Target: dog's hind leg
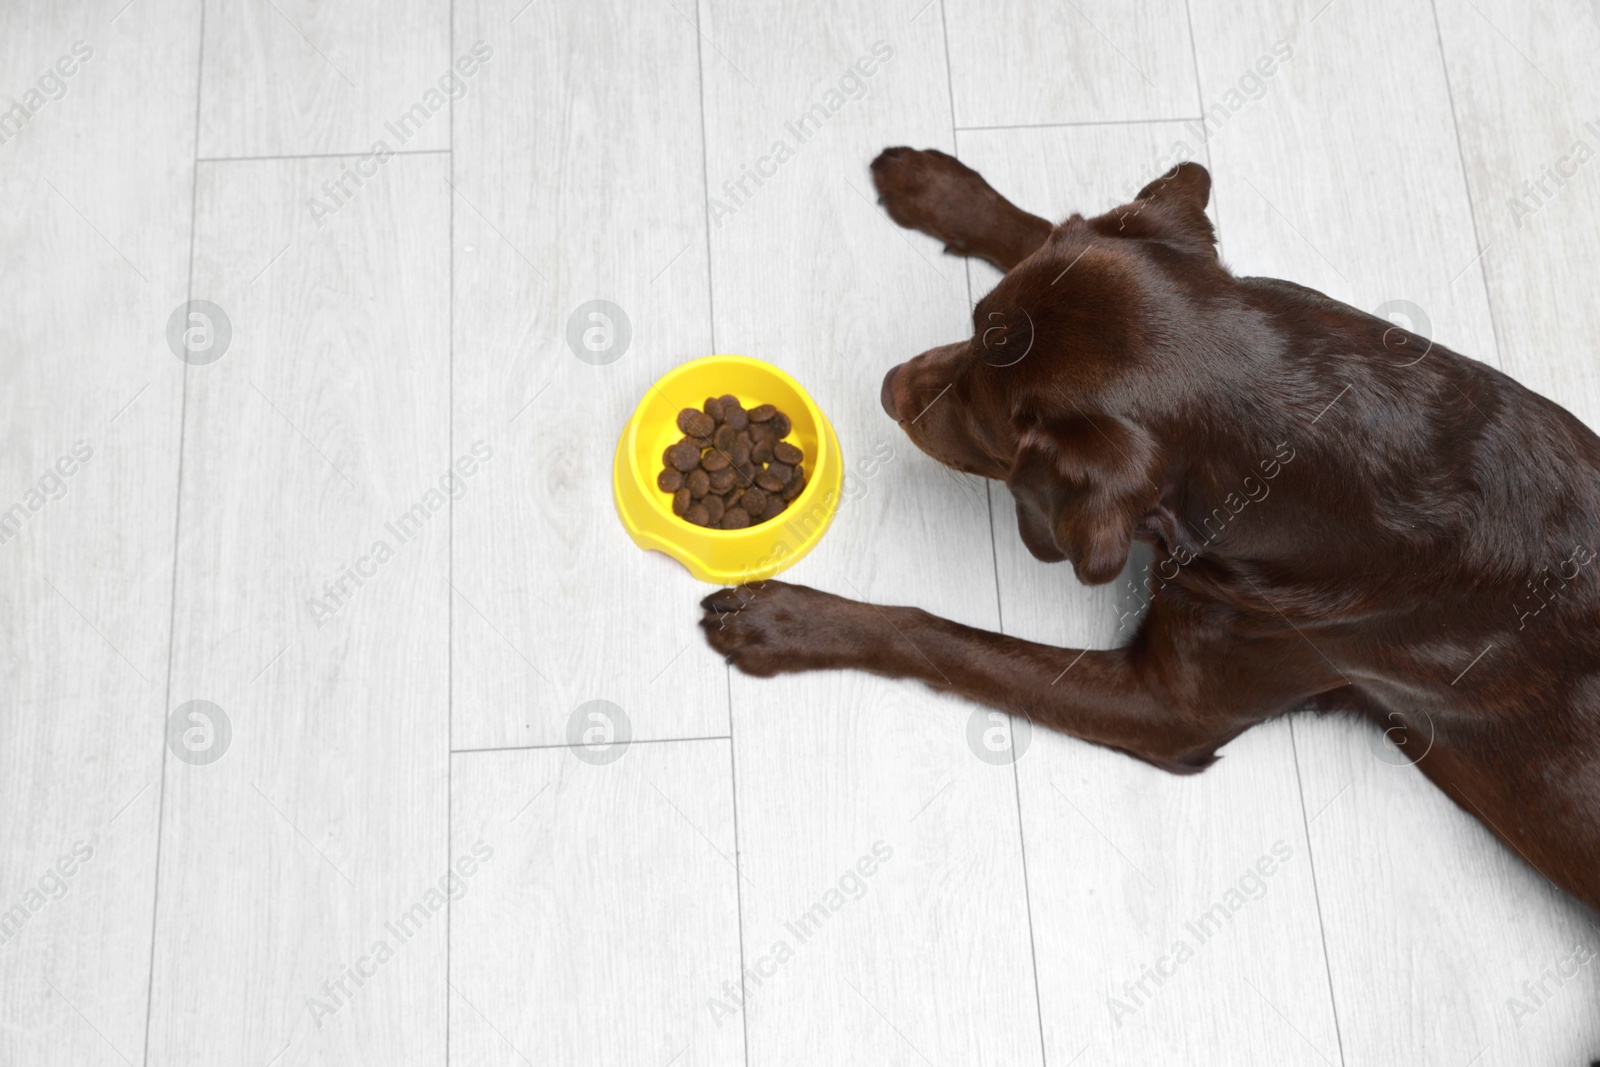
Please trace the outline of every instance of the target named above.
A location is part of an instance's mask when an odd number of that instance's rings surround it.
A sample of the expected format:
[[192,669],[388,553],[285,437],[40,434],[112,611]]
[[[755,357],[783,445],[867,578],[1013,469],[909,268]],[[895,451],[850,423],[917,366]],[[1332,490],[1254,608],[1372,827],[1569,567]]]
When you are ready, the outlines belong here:
[[1593,738],[1521,722],[1515,726],[1440,727],[1431,747],[1416,762],[1417,768],[1545,878],[1600,912],[1600,745]]

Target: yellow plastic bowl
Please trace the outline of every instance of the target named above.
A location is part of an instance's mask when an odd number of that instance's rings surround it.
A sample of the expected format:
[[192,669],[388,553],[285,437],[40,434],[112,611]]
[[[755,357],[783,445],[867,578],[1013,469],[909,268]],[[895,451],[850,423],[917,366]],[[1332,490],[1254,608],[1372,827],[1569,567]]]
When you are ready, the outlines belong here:
[[[770,578],[796,562],[818,543],[838,510],[844,465],[835,433],[820,409],[794,379],[773,365],[739,355],[712,355],[683,364],[659,379],[641,400],[622,433],[614,459],[613,488],[617,512],[632,540],[643,549],[660,551],[682,563],[697,579],[731,586]],[[768,402],[790,417],[792,429],[787,439],[803,451],[807,485],[781,516],[766,523],[731,531],[700,528],[671,513],[671,495],[656,487],[664,450],[683,436],[675,421],[683,407],[700,408],[705,399],[732,393],[748,408]]]

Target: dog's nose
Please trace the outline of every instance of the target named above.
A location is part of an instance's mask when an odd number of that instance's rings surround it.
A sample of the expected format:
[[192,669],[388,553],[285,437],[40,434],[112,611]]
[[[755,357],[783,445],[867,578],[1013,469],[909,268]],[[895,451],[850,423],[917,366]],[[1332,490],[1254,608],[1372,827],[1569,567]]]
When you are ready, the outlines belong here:
[[882,383],[880,397],[883,408],[890,418],[898,422],[901,418],[897,409],[893,384],[896,373],[901,369],[900,365],[896,365],[887,372]]

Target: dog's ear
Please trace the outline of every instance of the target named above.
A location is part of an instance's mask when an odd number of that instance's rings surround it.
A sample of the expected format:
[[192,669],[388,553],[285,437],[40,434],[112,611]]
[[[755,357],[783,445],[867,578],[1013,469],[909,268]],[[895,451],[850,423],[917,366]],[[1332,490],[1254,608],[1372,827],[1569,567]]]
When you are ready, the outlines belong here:
[[1205,213],[1211,187],[1210,175],[1202,165],[1184,161],[1145,186],[1131,203],[1115,209],[1096,220],[1108,235],[1145,238],[1163,241],[1187,251],[1205,252],[1215,256],[1215,231]]
[[1208,205],[1212,179],[1204,166],[1193,162],[1183,162],[1176,165],[1163,175],[1145,186],[1136,196],[1135,200],[1159,200],[1191,205],[1194,210],[1203,212]]
[[1065,422],[1033,426],[1025,431],[1006,484],[1015,498],[1019,529],[1023,542],[1037,558],[1050,562],[1071,559],[1078,579],[1089,586],[1113,581],[1126,565],[1136,524],[1159,503],[1160,490],[1154,479],[1159,458],[1154,443],[1144,431],[1120,418],[1082,415]]

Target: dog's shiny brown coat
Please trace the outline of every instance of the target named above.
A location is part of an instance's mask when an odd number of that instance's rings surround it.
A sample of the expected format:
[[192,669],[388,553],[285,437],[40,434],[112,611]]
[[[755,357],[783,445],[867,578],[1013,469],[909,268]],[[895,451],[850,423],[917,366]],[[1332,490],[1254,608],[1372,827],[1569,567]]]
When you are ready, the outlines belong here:
[[1600,562],[1600,440],[1570,413],[1491,368],[1312,290],[1280,280],[1234,277],[1218,259],[1206,208],[1211,179],[1200,165],[1182,164],[1115,211],[1053,225],[1006,202],[976,173],[946,154],[890,148],[873,163],[873,177],[889,215],[1007,272],[974,311],[974,338],[928,351],[888,372],[882,403],[922,451],[954,468],[1003,481],[1014,496],[1021,539],[1041,561],[1069,560],[1083,583],[1108,583],[1122,572],[1135,538],[1154,545],[1149,611],[1128,647],[1083,653],[973,629],[911,608],[878,608],[776,580],[707,596],[702,621],[710,644],[750,675],[847,667],[920,680],[1183,774],[1204,769],[1226,742],[1255,724],[1295,708],[1354,709],[1392,732],[1424,773],[1551,881],[1600,909]]

